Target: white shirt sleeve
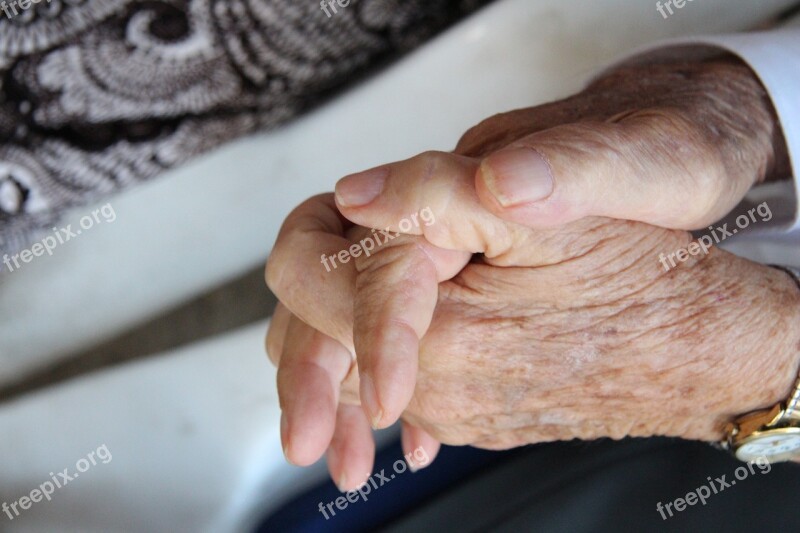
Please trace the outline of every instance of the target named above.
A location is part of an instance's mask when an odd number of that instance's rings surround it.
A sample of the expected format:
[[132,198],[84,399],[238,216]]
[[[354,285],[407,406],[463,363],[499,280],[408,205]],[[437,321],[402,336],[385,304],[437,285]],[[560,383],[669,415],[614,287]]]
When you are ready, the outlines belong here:
[[728,35],[687,38],[651,45],[635,54],[628,62],[644,62],[653,55],[677,47],[711,47],[724,49],[738,56],[749,65],[761,80],[771,98],[779,119],[787,144],[792,167],[792,175],[785,180],[757,186],[748,195],[749,202],[760,202],[767,201],[774,215],[769,227],[771,231],[794,232],[800,231],[800,146],[800,28],[794,27],[763,32]]

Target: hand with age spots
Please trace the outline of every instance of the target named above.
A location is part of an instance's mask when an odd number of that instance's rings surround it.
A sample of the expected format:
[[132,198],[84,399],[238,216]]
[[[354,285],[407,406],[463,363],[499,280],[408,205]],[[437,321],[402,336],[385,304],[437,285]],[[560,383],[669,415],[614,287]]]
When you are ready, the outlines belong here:
[[[749,98],[748,126],[728,99],[759,90],[738,66],[723,62],[695,69],[681,65],[685,83],[673,92],[675,73],[661,64],[642,77],[634,69],[614,73],[570,100],[491,118],[464,135],[455,155],[433,152],[347,178],[337,186],[338,205],[330,194],[309,199],[287,218],[267,266],[267,282],[281,301],[266,338],[269,357],[277,365],[284,451],[292,463],[310,465],[327,450],[330,473],[341,489],[358,487],[371,467],[375,449],[369,425],[383,429],[402,416],[404,451],[422,446],[433,459],[440,442],[498,448],[559,439],[662,435],[716,441],[730,417],[783,400],[796,373],[798,295],[792,281],[784,274],[717,250],[665,273],[657,257],[688,245],[689,233],[596,216],[614,216],[682,228],[701,227],[735,205],[751,184],[769,177],[785,160],[770,143],[779,135],[761,99]],[[396,232],[399,219],[429,207],[437,223],[398,237],[328,273],[319,263],[321,255],[335,256],[380,227]],[[683,136],[693,141],[682,160],[653,149]],[[548,180],[548,190],[517,179],[520,172]],[[736,185],[719,194],[719,179]],[[765,376],[763,382],[751,387],[751,375]],[[516,184],[527,192],[503,194]],[[531,200],[531,193],[543,193],[544,200]]]
[[[785,396],[796,372],[800,294],[787,275],[718,250],[665,273],[658,260],[660,253],[685,247],[691,240],[689,233],[611,219],[587,218],[556,229],[535,230],[501,220],[482,208],[472,185],[478,162],[461,156],[431,153],[357,176],[358,180],[381,179],[382,195],[369,206],[338,209],[360,225],[398,229],[392,221],[429,206],[437,222],[420,228],[424,235],[402,235],[330,273],[318,265],[311,271],[290,266],[347,247],[370,232],[362,226],[347,225],[328,194],[307,201],[287,219],[267,270],[273,288],[285,304],[274,318],[268,340],[269,355],[279,367],[278,382],[285,417],[284,436],[287,456],[299,464],[310,464],[329,446],[329,468],[342,489],[357,486],[370,465],[374,451],[368,425],[386,427],[402,416],[406,451],[422,445],[432,455],[440,442],[499,449],[552,440],[664,435],[712,441],[722,438],[722,426],[736,414],[775,403]],[[396,202],[406,188],[418,192],[418,204]],[[753,375],[765,376],[762,384],[746,379]],[[297,296],[314,297],[302,305]],[[308,294],[310,284],[320,289]]]

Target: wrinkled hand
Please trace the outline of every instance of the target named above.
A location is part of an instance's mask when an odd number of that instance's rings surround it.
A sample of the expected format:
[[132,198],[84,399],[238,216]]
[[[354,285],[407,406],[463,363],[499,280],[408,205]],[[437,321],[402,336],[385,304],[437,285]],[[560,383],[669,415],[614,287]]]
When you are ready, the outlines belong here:
[[[636,219],[678,228],[701,227],[735,205],[752,184],[779,175],[786,167],[785,149],[766,95],[753,74],[740,63],[729,59],[705,63],[673,63],[615,71],[575,97],[545,106],[498,115],[475,127],[463,137],[456,151],[478,157],[500,150],[483,161],[476,173],[477,160],[471,162],[477,198],[496,216],[533,227],[548,227],[589,214]],[[352,262],[330,273],[316,263],[322,251],[331,256],[364,236],[364,231],[341,218],[329,197],[318,197],[301,206],[286,222],[270,262],[268,281],[277,294],[305,323],[280,304],[272,323],[267,343],[271,359],[280,366],[279,385],[284,413],[282,435],[287,457],[297,464],[311,464],[329,445],[329,469],[341,488],[354,487],[371,467],[374,448],[366,415],[357,406],[359,394],[358,369],[353,363],[353,308],[357,283],[369,297],[360,297],[361,328],[381,332],[391,341],[356,335],[360,366],[376,376],[360,387],[375,425],[383,427],[398,417],[415,387],[418,339],[425,333],[435,300],[435,282],[451,278],[467,261],[470,254],[448,253],[413,238],[399,237],[358,274]],[[373,228],[395,223],[420,205],[441,207],[442,200],[462,200],[443,182],[437,190],[419,183],[425,171],[407,174],[405,187],[367,189],[371,196],[356,202],[341,201],[347,188],[340,183],[340,206],[355,220]],[[533,384],[505,387],[504,371],[523,376],[522,367],[498,365],[516,360],[487,358],[467,371],[452,369],[453,399],[464,393],[464,378],[480,370],[488,375],[480,382],[496,393],[515,390],[531,395]],[[516,182],[528,199],[531,187],[536,191],[536,169],[542,170],[540,155],[545,155],[553,187],[543,201],[519,202],[494,194]],[[420,388],[405,418],[455,442],[469,442],[468,431],[449,436],[414,412],[414,406],[431,409],[454,404],[430,402]],[[466,246],[461,230],[484,221],[461,216],[455,224],[446,217],[428,234],[445,233],[454,247],[479,252],[481,246]],[[481,342],[455,317],[453,323],[474,341],[459,354],[457,342],[438,354],[451,364],[463,362],[466,353],[490,353],[491,344]],[[404,423],[404,447],[407,453],[422,444],[433,456],[439,443],[419,428]],[[419,383],[431,382],[425,349],[429,340],[425,337]],[[509,142],[528,156],[509,166]],[[427,154],[413,160],[417,166],[436,163],[439,154]],[[591,236],[602,237],[601,228],[614,228],[606,221],[591,224]],[[490,259],[502,247],[493,237],[485,242]],[[488,267],[472,265],[451,282],[458,284],[474,270]],[[500,295],[478,289],[475,293],[498,298],[488,306],[504,305]],[[395,314],[404,328],[389,327]],[[454,303],[442,300],[439,309],[451,309]],[[567,235],[580,231],[579,224],[567,229]],[[444,311],[438,310],[432,336]],[[496,427],[495,438],[508,438]],[[484,227],[495,228],[496,219]]]
[[[279,389],[287,418],[287,456],[305,463],[318,458],[333,434],[331,472],[345,489],[360,483],[368,469],[349,474],[347,462],[366,464],[371,459],[366,418],[351,407],[341,408],[334,428],[338,386],[343,381],[347,401],[356,400],[356,376],[349,351],[357,353],[361,403],[375,426],[385,427],[401,415],[406,423],[406,451],[436,441],[498,449],[557,439],[666,435],[705,440],[721,439],[723,424],[736,414],[776,402],[787,392],[796,370],[794,347],[800,337],[776,335],[794,328],[785,308],[796,309],[796,289],[785,275],[717,250],[665,274],[658,254],[687,247],[691,235],[633,222],[588,218],[551,230],[534,230],[498,219],[480,205],[473,184],[477,160],[446,154],[429,153],[410,160],[382,167],[356,177],[358,181],[380,180],[381,196],[366,208],[338,207],[349,219],[363,225],[399,231],[399,220],[428,209],[436,215],[435,223],[418,227],[425,237],[394,237],[368,257],[363,255],[329,273],[319,264],[312,272],[296,265],[318,261],[320,250],[330,255],[351,246],[351,240],[330,238],[348,231],[327,197],[314,199],[289,217],[270,260],[269,284],[284,303],[322,334],[299,322],[283,333],[285,315],[273,322],[269,352],[279,363]],[[744,386],[751,375],[764,376],[764,382]],[[351,228],[353,243],[369,231]],[[298,303],[298,295],[318,299]]]

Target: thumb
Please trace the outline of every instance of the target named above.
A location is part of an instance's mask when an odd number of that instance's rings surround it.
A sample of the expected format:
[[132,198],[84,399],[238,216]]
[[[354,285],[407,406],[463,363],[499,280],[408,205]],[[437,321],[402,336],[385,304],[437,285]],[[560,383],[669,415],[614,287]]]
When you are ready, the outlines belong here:
[[720,151],[701,129],[674,111],[650,111],[631,115],[616,122],[589,122],[564,125],[532,134],[490,155],[482,161],[476,176],[476,190],[481,203],[493,214],[508,221],[536,228],[553,227],[588,216],[597,216],[638,221],[673,229],[697,229],[717,221],[736,206],[756,180],[757,171],[734,173],[727,169]]

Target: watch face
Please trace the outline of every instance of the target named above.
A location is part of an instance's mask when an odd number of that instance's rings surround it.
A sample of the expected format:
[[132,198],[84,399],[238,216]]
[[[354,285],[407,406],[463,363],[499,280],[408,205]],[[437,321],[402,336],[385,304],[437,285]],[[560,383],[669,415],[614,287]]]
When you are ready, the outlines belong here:
[[747,438],[736,450],[736,457],[743,461],[752,461],[760,457],[765,457],[771,462],[785,461],[797,458],[800,454],[800,428],[785,428],[752,435]]

